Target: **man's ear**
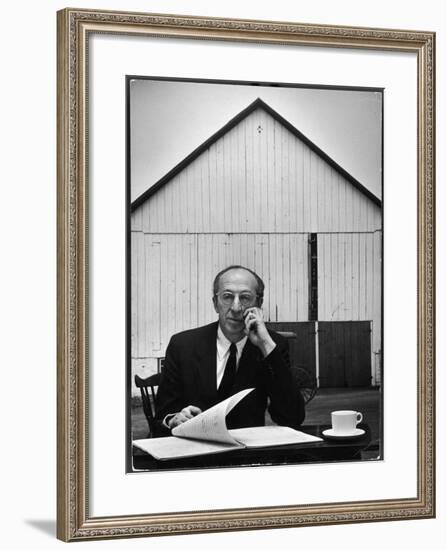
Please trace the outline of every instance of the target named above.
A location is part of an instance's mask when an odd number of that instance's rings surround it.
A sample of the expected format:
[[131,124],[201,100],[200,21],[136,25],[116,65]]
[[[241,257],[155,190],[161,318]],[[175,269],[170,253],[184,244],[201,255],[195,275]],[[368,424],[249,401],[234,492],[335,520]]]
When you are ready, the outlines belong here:
[[258,297],[257,303],[257,307],[261,308],[263,303],[263,297]]
[[212,299],[214,307],[216,313],[219,313],[217,306],[217,297],[215,294]]

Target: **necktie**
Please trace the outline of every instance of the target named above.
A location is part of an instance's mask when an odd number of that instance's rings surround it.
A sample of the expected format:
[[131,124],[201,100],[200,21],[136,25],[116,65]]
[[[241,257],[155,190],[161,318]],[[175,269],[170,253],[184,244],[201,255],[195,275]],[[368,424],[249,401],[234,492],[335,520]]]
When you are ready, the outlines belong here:
[[220,385],[218,390],[218,394],[221,401],[232,395],[232,388],[234,384],[236,373],[236,364],[237,346],[233,342],[230,347],[230,353],[226,365],[223,377]]

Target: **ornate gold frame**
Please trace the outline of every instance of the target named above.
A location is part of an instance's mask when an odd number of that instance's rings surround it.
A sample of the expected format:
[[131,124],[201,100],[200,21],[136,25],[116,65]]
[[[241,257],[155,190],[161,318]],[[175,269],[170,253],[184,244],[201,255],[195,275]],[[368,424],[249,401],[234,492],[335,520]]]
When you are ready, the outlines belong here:
[[[435,132],[434,121],[435,93],[434,76],[435,34],[430,32],[391,30],[183,16],[66,9],[58,12],[58,472],[57,537],[65,541],[73,540],[301,526],[435,517],[434,402],[435,398],[434,259],[434,183]],[[141,34],[157,36],[337,47],[413,52],[417,54],[418,64],[418,394],[418,429],[417,498],[299,506],[287,506],[180,513],[95,518],[89,516],[88,506],[87,397],[87,336],[88,314],[86,268],[87,240],[87,141],[86,46],[89,34],[96,32],[118,34]]]

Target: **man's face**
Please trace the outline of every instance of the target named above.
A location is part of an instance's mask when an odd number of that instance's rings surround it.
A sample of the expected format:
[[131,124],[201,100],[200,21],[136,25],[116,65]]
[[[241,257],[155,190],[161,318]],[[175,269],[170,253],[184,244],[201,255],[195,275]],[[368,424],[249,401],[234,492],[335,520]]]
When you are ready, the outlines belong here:
[[[232,269],[223,274],[219,280],[219,286],[217,296],[214,297],[214,306],[215,310],[218,314],[220,327],[225,335],[228,339],[235,342],[241,339],[245,335],[244,331],[245,325],[243,314],[246,309],[257,305],[257,282],[254,276],[250,272],[240,269]],[[233,296],[234,299],[228,300]]]

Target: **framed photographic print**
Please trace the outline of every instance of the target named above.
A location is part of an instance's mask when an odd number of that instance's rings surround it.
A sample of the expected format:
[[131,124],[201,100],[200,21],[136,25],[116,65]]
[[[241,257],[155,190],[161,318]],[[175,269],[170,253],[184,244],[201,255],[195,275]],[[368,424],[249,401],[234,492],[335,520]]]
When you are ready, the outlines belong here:
[[[382,128],[383,90],[310,87],[280,84],[180,80],[128,76],[128,137],[130,204],[130,245],[127,251],[130,276],[129,320],[130,388],[129,471],[217,466],[264,465],[382,458],[382,173]],[[266,325],[288,340],[291,404],[303,394],[305,418],[281,405],[287,394],[280,378],[257,379],[249,370],[254,364],[257,340],[245,339],[243,317],[253,304],[223,303],[212,280],[221,270],[240,271],[243,266],[260,276],[264,287],[261,308]],[[183,439],[153,437],[169,435],[162,419],[192,405],[204,411],[221,402],[224,372],[219,371],[220,355],[231,344],[220,333],[239,342],[242,348],[232,394],[255,387],[226,419],[226,426],[238,430],[231,441],[227,432],[218,434],[215,427],[202,446]],[[365,421],[352,438],[330,433],[330,410],[361,409]],[[343,150],[337,153],[369,182],[366,187],[296,127],[308,127],[320,142],[336,143]],[[283,439],[288,430],[272,428],[277,424],[304,428],[309,439],[300,434],[295,446]],[[215,451],[230,450],[248,436],[253,450],[223,454]],[[173,358],[178,338],[196,342],[191,350],[182,349],[182,357]],[[260,417],[251,408],[250,399],[259,401]],[[168,343],[174,334],[199,329],[176,336],[169,348]],[[152,406],[153,394],[158,393],[157,407]],[[147,453],[150,448],[158,459]],[[194,438],[202,437],[195,429]],[[181,372],[184,380],[175,379]]]
[[[58,537],[70,540],[432,517],[434,513],[434,33],[68,9],[58,12]],[[175,483],[176,499],[166,488]]]

